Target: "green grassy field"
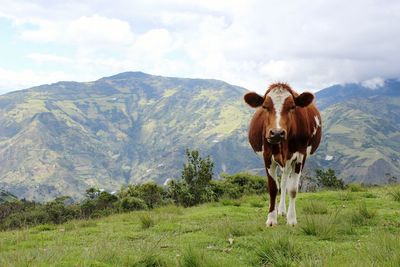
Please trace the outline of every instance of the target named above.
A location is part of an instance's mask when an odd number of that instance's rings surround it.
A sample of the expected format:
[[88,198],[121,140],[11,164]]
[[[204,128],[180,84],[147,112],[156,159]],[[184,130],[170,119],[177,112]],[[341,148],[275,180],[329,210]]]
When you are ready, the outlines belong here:
[[280,225],[272,228],[264,227],[267,211],[267,196],[248,196],[238,200],[224,200],[191,208],[182,208],[171,205],[148,211],[141,211],[115,215],[105,218],[89,220],[76,220],[60,225],[41,225],[28,229],[0,232],[0,266],[231,266],[400,266],[400,187],[383,187],[366,189],[356,186],[344,191],[327,191],[315,193],[300,193],[297,202],[298,226],[290,227],[285,225],[285,218],[279,218]]

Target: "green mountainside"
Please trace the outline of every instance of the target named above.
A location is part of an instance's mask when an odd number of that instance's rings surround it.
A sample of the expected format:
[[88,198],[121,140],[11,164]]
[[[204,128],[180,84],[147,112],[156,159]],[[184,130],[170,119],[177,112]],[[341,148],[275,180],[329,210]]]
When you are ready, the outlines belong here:
[[79,198],[89,186],[94,186],[108,190],[118,190],[122,184],[153,180],[162,184],[169,178],[180,178],[185,148],[199,148],[203,154],[211,154],[215,164],[215,174],[223,171],[236,172],[243,169],[262,168],[260,161],[247,143],[247,125],[252,111],[243,104],[242,99],[245,89],[214,80],[184,79],[153,76],[138,72],[121,74],[87,83],[63,82],[41,86],[0,96],[0,188],[4,188],[21,197],[38,200],[51,199],[58,195],[68,195]]
[[[348,183],[354,182],[371,184],[378,184],[387,183],[389,178],[395,177],[400,180],[400,81],[388,80],[382,87],[375,90],[369,89],[356,84],[337,86],[323,90],[317,93],[318,105],[322,107],[323,127],[323,140],[319,149],[309,162],[314,168],[333,168]],[[325,104],[331,102],[330,106]]]
[[[86,83],[62,82],[14,92],[0,96],[0,187],[20,197],[36,200],[48,200],[60,195],[68,195],[79,199],[88,187],[94,186],[111,191],[118,190],[122,184],[137,183],[152,180],[162,184],[168,179],[180,177],[186,148],[199,149],[203,155],[210,154],[215,162],[215,175],[225,171],[231,173],[248,170],[264,173],[263,162],[253,153],[247,140],[247,128],[253,111],[242,100],[245,89],[215,80],[188,79],[154,76],[138,72],[128,72]],[[324,136],[319,150],[307,163],[308,169],[332,167],[346,182],[385,183],[390,175],[399,177],[400,139],[400,82],[391,80],[384,87],[372,91],[355,84],[324,89],[315,95],[322,111]]]
[[18,200],[18,198],[12,194],[4,190],[0,189],[0,203],[14,201]]

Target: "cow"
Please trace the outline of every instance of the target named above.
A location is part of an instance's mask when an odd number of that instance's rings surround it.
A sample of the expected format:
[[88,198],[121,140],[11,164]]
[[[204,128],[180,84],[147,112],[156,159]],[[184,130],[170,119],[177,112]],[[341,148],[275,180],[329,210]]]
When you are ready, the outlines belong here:
[[[253,108],[257,108],[251,120],[248,133],[249,142],[254,151],[263,157],[267,176],[270,199],[269,211],[266,223],[267,227],[277,225],[278,221],[277,219],[278,215],[287,216],[287,224],[293,226],[297,224],[295,205],[296,196],[298,191],[299,180],[307,157],[315,152],[319,145],[321,138],[321,117],[319,112],[314,103],[314,94],[307,92],[297,94],[287,83],[275,83],[270,86],[263,97],[253,91],[245,94],[244,99],[247,104]],[[281,173],[280,186],[281,190],[280,201],[277,209],[276,207],[276,197],[279,189],[278,176],[278,169]],[[289,193],[289,201],[288,210],[286,214],[286,193]]]

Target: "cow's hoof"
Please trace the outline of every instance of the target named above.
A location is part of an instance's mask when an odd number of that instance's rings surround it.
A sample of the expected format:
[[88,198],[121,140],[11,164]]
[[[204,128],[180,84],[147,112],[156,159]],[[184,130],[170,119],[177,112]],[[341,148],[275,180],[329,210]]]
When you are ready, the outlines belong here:
[[266,220],[266,225],[267,227],[271,227],[277,225],[278,223],[277,218],[277,214],[276,210],[273,211],[268,214],[267,222]]
[[266,226],[269,227],[276,226],[278,224],[277,221],[267,220],[266,222]]
[[284,210],[278,210],[278,215],[281,216],[286,216],[286,211]]
[[294,217],[290,218],[288,215],[287,221],[287,225],[291,226],[295,226],[297,223],[297,219],[295,217],[293,218]]

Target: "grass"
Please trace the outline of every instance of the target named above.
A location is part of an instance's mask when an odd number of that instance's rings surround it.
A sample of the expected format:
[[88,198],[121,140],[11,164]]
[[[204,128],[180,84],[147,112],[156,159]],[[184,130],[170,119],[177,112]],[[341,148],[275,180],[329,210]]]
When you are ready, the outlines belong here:
[[77,220],[59,225],[43,225],[19,230],[0,232],[0,266],[204,266],[373,266],[399,266],[400,249],[400,203],[388,194],[388,190],[398,190],[400,187],[374,187],[359,191],[328,191],[313,193],[299,193],[297,201],[298,225],[294,227],[287,226],[285,217],[278,217],[279,225],[271,228],[265,228],[268,202],[264,196],[247,196],[231,202],[225,201],[210,203],[190,208],[183,208],[170,205],[147,211],[138,211],[90,220]]
[[392,198],[395,201],[400,202],[400,188],[396,188],[396,187],[392,189],[390,189],[389,194]]
[[154,226],[155,222],[153,218],[150,214],[146,213],[139,216],[139,217],[142,229],[146,229],[151,227]]

